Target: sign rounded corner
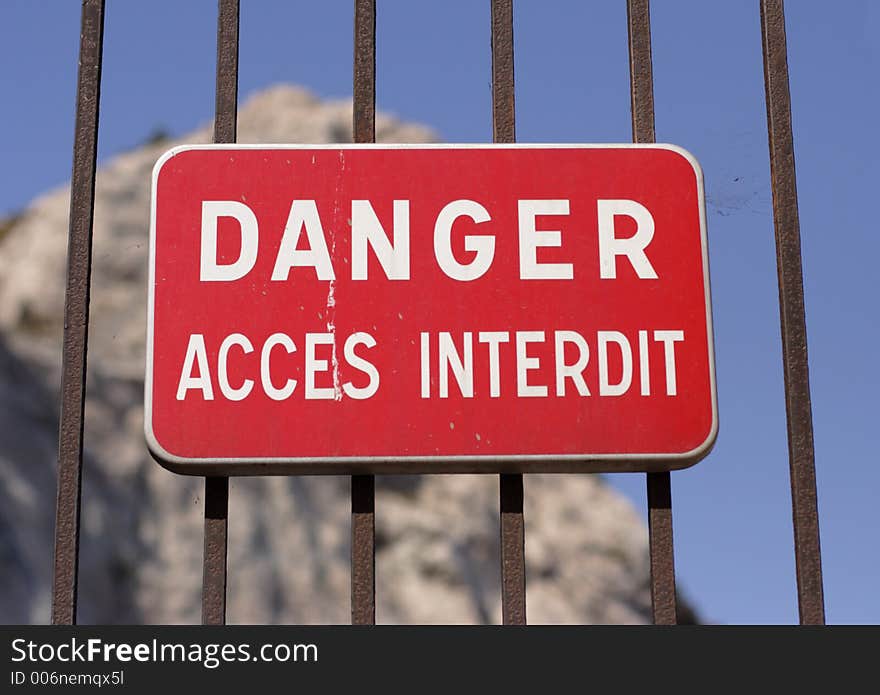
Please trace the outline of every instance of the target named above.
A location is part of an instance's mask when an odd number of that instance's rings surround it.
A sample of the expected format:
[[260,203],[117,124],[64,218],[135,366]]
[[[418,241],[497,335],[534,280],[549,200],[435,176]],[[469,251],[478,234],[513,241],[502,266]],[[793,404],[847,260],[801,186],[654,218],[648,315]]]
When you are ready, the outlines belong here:
[[201,149],[205,146],[193,144],[177,144],[163,152],[156,161],[153,167],[152,174],[152,180],[155,185],[163,167],[166,164],[175,157],[185,152]]
[[192,461],[169,452],[158,440],[153,431],[150,418],[145,419],[144,435],[148,450],[152,458],[164,468],[173,473],[191,475],[195,473],[192,469]]

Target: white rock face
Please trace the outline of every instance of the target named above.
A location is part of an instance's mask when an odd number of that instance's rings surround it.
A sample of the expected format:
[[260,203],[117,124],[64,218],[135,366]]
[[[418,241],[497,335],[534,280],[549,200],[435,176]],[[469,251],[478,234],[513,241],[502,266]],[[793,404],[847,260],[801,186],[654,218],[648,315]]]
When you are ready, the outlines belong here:
[[[97,179],[86,422],[80,613],[81,622],[187,623],[200,621],[203,480],[170,474],[150,459],[143,440],[143,386],[150,178],[153,165],[162,152],[178,142],[162,142],[118,156],[101,168]],[[61,329],[63,316],[69,190],[65,187],[38,198],[0,239],[0,516],[0,571],[9,589],[0,594],[0,622],[47,622],[49,615]],[[380,477],[377,484],[377,620],[388,623],[461,623],[500,622],[498,490],[497,476]],[[228,622],[345,623],[349,621],[349,478],[343,477],[235,478],[230,484]],[[525,477],[528,616],[533,623],[647,622],[650,608],[646,529],[633,508],[598,477],[533,475]],[[239,109],[240,142],[350,142],[351,102],[322,102],[299,88],[279,86],[252,97]],[[376,120],[379,141],[423,142],[435,139],[429,130],[381,115]],[[210,127],[183,136],[179,142],[208,142]]]

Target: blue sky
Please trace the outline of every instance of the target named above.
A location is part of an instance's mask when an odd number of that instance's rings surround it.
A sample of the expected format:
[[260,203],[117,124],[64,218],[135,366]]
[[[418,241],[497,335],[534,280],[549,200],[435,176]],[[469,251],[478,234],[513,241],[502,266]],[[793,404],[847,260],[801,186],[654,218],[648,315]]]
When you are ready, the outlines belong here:
[[[700,159],[706,179],[721,434],[713,454],[694,468],[673,475],[676,564],[681,587],[708,621],[794,623],[797,615],[775,264],[757,2],[654,1],[652,10],[657,139],[686,147]],[[874,281],[880,245],[873,203],[878,155],[874,123],[880,102],[876,86],[880,8],[869,0],[828,3],[789,0],[787,16],[825,583],[828,622],[880,622],[880,556],[876,551],[880,522],[874,509],[880,478],[872,434],[878,385],[876,347],[880,338]],[[523,142],[627,142],[630,138],[625,0],[591,2],[519,0],[515,5],[517,136]],[[210,119],[214,104],[215,0],[131,2],[108,1],[99,147],[102,160],[135,146],[158,127],[179,135]],[[0,141],[5,173],[0,191],[0,214],[12,212],[70,175],[80,3],[13,0],[6,2],[0,30],[0,92],[5,96]],[[488,0],[435,2],[379,1],[377,87],[379,108],[433,126],[447,142],[491,141]],[[242,0],[240,96],[283,81],[305,85],[323,98],[351,95],[351,0],[297,3]],[[645,512],[643,475],[611,475],[612,483]]]

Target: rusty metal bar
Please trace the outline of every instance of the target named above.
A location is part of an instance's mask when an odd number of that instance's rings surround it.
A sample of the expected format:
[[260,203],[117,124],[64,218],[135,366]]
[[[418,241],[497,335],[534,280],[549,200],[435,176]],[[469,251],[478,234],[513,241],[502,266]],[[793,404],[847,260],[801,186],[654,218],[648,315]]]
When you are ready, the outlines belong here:
[[[670,473],[648,473],[646,482],[649,517],[649,533],[652,611],[654,624],[668,625],[676,623],[676,604]],[[632,131],[633,141],[637,143],[655,143],[655,121],[649,0],[628,0],[627,5],[631,97]]]
[[[207,625],[224,625],[226,620],[227,552],[228,526],[228,500],[229,482],[227,477],[205,477],[205,525],[203,569],[202,622]],[[239,38],[239,0],[218,0],[217,56],[214,135],[214,143],[230,143],[236,141]]]
[[525,561],[524,548],[523,474],[501,474],[500,480],[501,571],[502,583],[502,617],[504,625],[526,625]]
[[375,479],[373,475],[356,475],[351,478],[351,601],[351,620],[354,625],[375,625]]
[[375,55],[376,5],[375,0],[355,0],[354,52],[353,93],[353,138],[356,143],[375,143]]
[[515,143],[515,97],[513,33],[513,15],[512,0],[491,0],[492,86],[493,130],[493,140],[497,143]]
[[[351,623],[357,625],[374,625],[376,620],[375,595],[375,479],[373,475],[353,475],[351,479]],[[375,143],[375,53],[376,5],[375,0],[355,0],[354,13],[353,123],[353,138],[356,143]]]
[[[522,625],[526,623],[525,572],[523,497],[523,476],[519,474],[501,474],[499,480],[501,559],[502,616],[505,625]],[[493,140],[497,143],[515,143],[515,96],[512,0],[491,0],[491,11]]]
[[647,495],[649,514],[649,536],[652,613],[654,625],[674,625],[677,621],[677,614],[674,559],[671,489],[670,472],[647,473]]
[[70,206],[67,277],[63,342],[58,478],[51,623],[72,625],[76,622],[83,432],[85,399],[94,200],[104,20],[104,0],[85,0],[82,6],[75,131]]
[[649,0],[628,0],[627,5],[631,100],[632,128],[633,141],[637,143],[655,143],[655,125],[652,53],[650,26],[650,13]]
[[824,624],[825,620],[809,377],[799,221],[796,183],[784,8],[783,0],[763,0],[760,5],[765,87],[777,262],[782,340],[795,551],[800,620],[801,624]]
[[214,143],[234,143],[236,139],[239,45],[239,29],[240,17],[239,0],[218,0],[218,20],[215,106]]
[[205,527],[203,569],[202,620],[204,625],[224,625],[226,621],[227,551],[228,499],[229,481],[227,477],[205,477]]

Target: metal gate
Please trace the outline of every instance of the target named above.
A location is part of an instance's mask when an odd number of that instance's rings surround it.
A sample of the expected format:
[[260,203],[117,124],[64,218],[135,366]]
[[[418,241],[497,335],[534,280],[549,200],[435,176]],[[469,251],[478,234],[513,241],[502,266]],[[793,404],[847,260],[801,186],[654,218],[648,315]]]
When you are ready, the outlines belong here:
[[[762,43],[778,279],[799,611],[801,624],[824,624],[824,607],[818,521],[800,241],[783,0],[760,0]],[[58,480],[55,538],[52,616],[53,624],[73,624],[76,620],[84,414],[96,160],[105,0],[83,0],[71,198],[63,350]],[[526,624],[525,538],[523,512],[523,477],[520,473],[499,475],[501,548],[502,610],[504,624]],[[670,473],[646,473],[653,619],[656,624],[675,624],[676,612]],[[351,623],[372,625],[375,621],[375,487],[373,475],[351,476]],[[206,477],[202,615],[204,624],[225,624],[227,556],[228,477]],[[633,142],[654,143],[654,112],[649,0],[627,0],[632,126]],[[492,112],[494,142],[515,142],[513,0],[491,0]],[[354,0],[353,134],[356,143],[375,142],[376,0]],[[218,0],[216,91],[214,143],[231,143],[236,141],[239,35],[239,0]]]

